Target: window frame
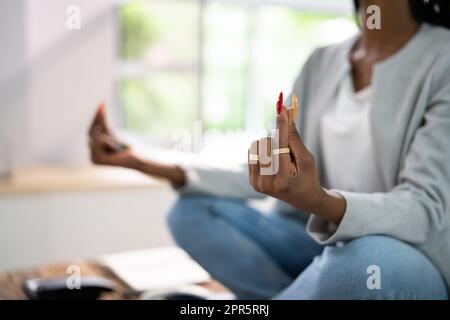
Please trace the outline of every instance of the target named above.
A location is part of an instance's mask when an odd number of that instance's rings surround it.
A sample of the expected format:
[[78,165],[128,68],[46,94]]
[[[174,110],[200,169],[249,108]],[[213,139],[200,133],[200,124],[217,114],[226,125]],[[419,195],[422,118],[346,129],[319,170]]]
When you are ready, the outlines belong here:
[[[208,5],[214,3],[218,3],[234,5],[240,5],[255,10],[262,7],[271,5],[287,7],[291,9],[312,13],[323,14],[350,15],[353,11],[353,6],[350,0],[346,1],[342,0],[235,0],[184,0],[198,3],[199,7],[199,13],[197,19],[197,51],[196,62],[191,64],[177,64],[170,66],[158,67],[150,66],[142,60],[138,59],[122,59],[120,52],[121,38],[119,12],[122,6],[137,1],[133,0],[116,0],[117,42],[117,59],[115,69],[115,88],[119,88],[119,82],[123,79],[127,79],[144,77],[161,72],[188,72],[195,75],[197,79],[196,88],[197,103],[195,113],[196,120],[203,121],[204,117],[203,113],[204,107],[203,95],[204,65],[205,30],[204,19],[205,11]],[[246,113],[244,129],[261,129],[257,118],[247,116],[251,114],[255,115],[256,110],[250,106]],[[123,129],[124,125],[123,107],[120,100],[119,94],[119,90],[116,90],[115,103],[120,122]],[[178,2],[181,0],[144,0],[140,3],[151,2]],[[251,73],[252,68],[250,65],[249,69]],[[251,74],[247,76],[251,79]],[[253,39],[249,39],[253,43]]]

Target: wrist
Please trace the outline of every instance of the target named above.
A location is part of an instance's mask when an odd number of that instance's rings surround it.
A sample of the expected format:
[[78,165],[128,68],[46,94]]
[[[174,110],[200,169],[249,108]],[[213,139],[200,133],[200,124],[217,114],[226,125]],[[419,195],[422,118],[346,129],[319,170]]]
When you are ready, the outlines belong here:
[[336,225],[339,225],[341,220],[345,213],[346,209],[346,201],[344,197],[340,194],[336,192],[325,189],[323,188],[319,198],[320,199],[316,204],[315,208],[311,212],[327,220],[332,222]]
[[142,171],[144,166],[144,162],[139,158],[137,156],[133,155],[133,157],[132,155],[128,164],[127,163],[127,168],[136,170],[141,171]]
[[329,196],[324,189],[320,188],[315,192],[310,192],[307,194],[289,193],[288,195],[284,195],[277,197],[279,199],[288,203],[299,210],[313,214],[320,215],[326,211],[324,207],[329,201]]
[[308,204],[308,212],[310,212],[314,214],[322,216],[326,214],[326,208],[327,208],[330,201],[330,196],[327,191],[323,188],[321,188],[317,191],[313,197],[310,197],[310,201]]
[[181,168],[176,165],[172,164],[167,164],[155,162],[151,160],[145,160],[134,156],[129,168],[137,170],[145,174],[161,178],[166,179],[175,186],[180,187],[185,184],[185,173]]

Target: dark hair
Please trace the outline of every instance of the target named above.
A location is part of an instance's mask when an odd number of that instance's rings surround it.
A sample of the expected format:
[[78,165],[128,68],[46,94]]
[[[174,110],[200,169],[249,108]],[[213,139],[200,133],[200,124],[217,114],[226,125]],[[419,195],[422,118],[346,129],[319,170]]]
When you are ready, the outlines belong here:
[[[450,0],[409,0],[412,16],[420,23],[425,22],[431,24],[445,27],[450,29]],[[355,9],[357,13],[359,9],[359,0],[354,0]]]

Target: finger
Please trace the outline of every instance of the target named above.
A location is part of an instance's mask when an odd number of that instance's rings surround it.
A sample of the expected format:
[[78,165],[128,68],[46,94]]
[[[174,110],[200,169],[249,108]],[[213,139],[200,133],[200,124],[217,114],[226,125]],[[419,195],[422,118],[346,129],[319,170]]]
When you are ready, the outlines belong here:
[[288,110],[283,106],[279,114],[277,115],[276,128],[278,132],[279,138],[279,148],[287,148],[288,146],[289,132],[290,127],[289,124],[289,117]]
[[290,129],[289,139],[290,139],[289,143],[292,156],[297,172],[297,174],[301,174],[300,173],[301,168],[306,169],[304,168],[309,166],[314,163],[314,158],[308,149],[305,145],[302,139],[295,126],[296,125],[292,125]]
[[298,112],[298,99],[296,95],[294,94],[292,94],[292,118],[294,122],[297,120]]
[[289,138],[289,142],[290,144],[293,140],[294,141],[298,142],[302,152],[307,152],[309,151],[307,147],[305,145],[294,123],[292,123],[291,125],[290,123]]
[[[272,142],[272,148],[275,149],[289,148],[289,117],[288,110],[284,107],[283,107],[277,117],[277,127],[275,132],[275,136]],[[289,174],[289,169],[291,160],[289,154],[281,154],[273,156],[274,164],[274,170],[283,177],[287,177]]]
[[291,160],[289,171],[289,175],[292,177],[297,177],[299,174],[299,168],[297,166],[297,162],[293,160],[292,162]]
[[253,141],[249,149],[248,153],[248,157],[249,177],[249,182],[252,186],[256,186],[256,184],[259,174],[259,169],[258,160],[254,160],[249,157],[252,155],[258,155],[258,141]]
[[100,126],[100,115],[102,108],[102,107],[100,104],[97,108],[94,118],[91,125],[90,130],[91,131],[97,127]]
[[295,118],[294,120],[294,116],[293,113],[294,115],[293,107],[291,107],[287,109],[288,115],[288,122],[290,123],[294,122]]
[[102,128],[106,129],[108,126],[106,118],[106,108],[104,102],[100,102],[102,103],[99,103],[97,113],[96,115],[98,118],[99,123]]
[[266,168],[271,166],[272,162],[272,140],[270,137],[266,137],[261,139],[258,141],[258,146],[259,166],[261,168]]
[[94,139],[94,145],[98,146],[99,147],[103,150],[109,153],[117,151],[118,143],[116,139],[111,136],[107,134],[101,134]]
[[299,174],[300,170],[300,155],[302,151],[302,147],[299,143],[300,137],[297,130],[294,122],[293,121],[290,125],[289,132],[290,130],[289,137],[289,146],[291,154],[290,176],[296,176]]
[[89,131],[91,137],[94,137],[99,135],[103,133],[109,133],[106,117],[105,107],[104,103],[100,103],[98,106],[95,116]]
[[106,151],[104,142],[97,139],[92,139],[91,142],[90,146],[91,154],[91,159],[94,163],[99,164],[103,164],[107,163],[107,159],[108,159],[111,152]]

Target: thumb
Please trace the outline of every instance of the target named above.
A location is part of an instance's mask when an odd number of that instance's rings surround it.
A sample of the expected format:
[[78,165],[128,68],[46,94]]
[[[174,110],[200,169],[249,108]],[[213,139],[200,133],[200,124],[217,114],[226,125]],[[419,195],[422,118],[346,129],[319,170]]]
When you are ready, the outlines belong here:
[[314,158],[313,156],[305,145],[303,141],[294,124],[290,127],[289,142],[289,147],[293,156],[296,167],[299,172],[301,167],[306,167],[314,163]]
[[296,176],[299,174],[300,170],[300,165],[301,143],[301,139],[294,122],[289,123],[289,146],[291,153],[292,156],[291,171],[290,171],[292,176]]

